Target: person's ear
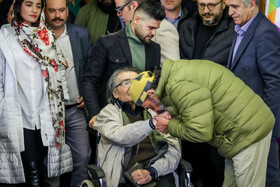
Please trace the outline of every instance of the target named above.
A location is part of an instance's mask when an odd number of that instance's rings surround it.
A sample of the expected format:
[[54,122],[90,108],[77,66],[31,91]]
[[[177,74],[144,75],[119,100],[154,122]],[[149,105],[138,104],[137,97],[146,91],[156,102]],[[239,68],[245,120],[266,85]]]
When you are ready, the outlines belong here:
[[141,21],[141,17],[138,15],[136,15],[133,20],[134,24],[136,25]]
[[139,5],[137,1],[132,1],[131,3],[131,7],[134,13],[135,10]]
[[250,0],[249,7],[250,5],[250,10],[253,10],[251,11],[255,10],[256,4],[255,0]]
[[221,5],[222,3],[222,7],[224,10],[226,6],[225,1],[226,0],[222,0]]
[[119,93],[118,95],[117,89],[114,89],[113,91],[113,95],[115,99],[118,99],[119,97]]

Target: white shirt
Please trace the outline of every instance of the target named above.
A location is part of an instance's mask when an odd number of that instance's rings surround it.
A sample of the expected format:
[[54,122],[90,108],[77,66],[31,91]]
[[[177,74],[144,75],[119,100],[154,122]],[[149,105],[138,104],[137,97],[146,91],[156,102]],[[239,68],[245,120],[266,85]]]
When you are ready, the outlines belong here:
[[76,76],[74,63],[72,50],[70,41],[69,36],[67,32],[66,25],[63,33],[57,38],[57,42],[61,49],[68,64],[68,68],[66,70],[66,75],[68,91],[70,98],[70,99],[65,101],[66,106],[67,105],[76,104],[76,102],[80,97],[77,82]]
[[39,63],[31,58],[22,48],[19,44],[15,39],[15,48],[18,52],[16,57],[16,67],[15,71],[18,83],[18,87],[19,101],[21,105],[22,113],[23,127],[30,130],[41,129],[40,118],[40,114],[42,110],[48,106],[48,95],[46,89],[44,92],[45,87],[44,86],[44,81]]

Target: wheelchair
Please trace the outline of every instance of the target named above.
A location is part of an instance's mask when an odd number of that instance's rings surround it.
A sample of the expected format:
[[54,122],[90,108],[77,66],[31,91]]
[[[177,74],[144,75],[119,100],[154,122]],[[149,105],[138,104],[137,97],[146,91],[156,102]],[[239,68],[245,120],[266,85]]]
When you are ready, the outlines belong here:
[[[88,165],[88,167],[89,179],[83,181],[80,187],[103,187],[104,185],[103,179],[105,176],[105,174],[101,167],[96,166],[98,165],[90,164],[92,165]],[[192,167],[190,163],[186,161],[181,159],[178,167],[176,171],[179,177],[179,186],[182,187],[192,187],[191,183],[191,179]]]
[[[99,164],[97,160],[96,161],[97,164],[91,164],[87,166],[89,177],[90,178],[85,180],[81,183],[80,187],[105,187],[104,182],[105,173],[104,172],[102,168],[98,166]],[[179,181],[178,179],[179,187],[193,187],[191,183],[191,176],[192,170],[193,172],[192,166],[189,162],[182,159],[181,159],[179,163],[177,170],[176,168],[176,172],[178,175]],[[96,145],[97,145],[99,144],[101,136],[99,132],[98,132],[94,135],[96,135]],[[97,159],[98,151],[97,146],[96,147],[96,157]]]

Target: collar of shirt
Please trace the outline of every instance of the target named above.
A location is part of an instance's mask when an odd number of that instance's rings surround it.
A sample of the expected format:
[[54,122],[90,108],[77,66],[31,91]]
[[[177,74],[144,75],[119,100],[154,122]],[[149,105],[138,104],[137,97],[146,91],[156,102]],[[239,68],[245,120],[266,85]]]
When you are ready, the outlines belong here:
[[128,39],[130,39],[136,43],[143,45],[143,44],[139,39],[134,33],[132,30],[130,22],[126,25],[125,30],[126,34]]
[[136,106],[135,110],[132,109],[130,103],[126,102],[124,102],[118,101],[119,104],[123,111],[129,112],[131,115],[135,116],[141,112],[142,107]]
[[177,21],[180,20],[183,15],[182,6],[178,15],[178,17],[174,18],[173,23],[170,18],[166,17],[165,18],[166,20],[173,24]]
[[66,24],[65,25],[63,33],[59,36],[59,38],[63,38],[67,36],[68,34]]
[[235,25],[235,32],[237,32],[238,36],[243,36],[249,27],[250,25],[253,21],[259,12],[245,24],[243,26],[239,25]]

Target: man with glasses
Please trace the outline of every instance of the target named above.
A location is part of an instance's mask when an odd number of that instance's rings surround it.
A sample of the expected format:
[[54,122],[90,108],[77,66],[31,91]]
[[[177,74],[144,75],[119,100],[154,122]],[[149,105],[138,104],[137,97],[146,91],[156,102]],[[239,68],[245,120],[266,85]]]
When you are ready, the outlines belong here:
[[[227,15],[227,10],[223,0],[197,0],[198,12],[191,17],[183,21],[179,29],[180,55],[181,59],[205,59],[213,61],[226,67],[232,40],[234,36],[234,23],[231,17]],[[222,186],[224,177],[224,159],[217,153],[217,149],[205,143],[197,144],[185,141],[182,142],[183,152],[183,158],[190,161],[193,164],[194,170],[192,179],[194,184],[201,179],[204,186],[212,186],[217,187]],[[185,154],[184,150],[189,150],[193,150],[191,153],[187,152]]]
[[[276,26],[269,21],[259,10],[259,0],[226,0],[226,3],[229,8],[229,14],[233,19],[235,23],[235,30],[237,34],[233,40],[227,67],[238,77],[242,80],[256,93],[260,96],[269,107],[273,113],[276,119],[273,131],[268,159],[267,168],[263,168],[262,172],[266,172],[266,187],[280,187],[279,156],[279,146],[277,140],[280,136],[280,74],[280,65],[279,61],[280,57],[280,34]],[[235,166],[235,164],[227,160],[226,161],[226,165]],[[228,179],[231,179],[235,177],[231,171],[232,176]]]
[[[160,45],[161,49],[160,54],[161,52],[161,66],[165,59],[179,60],[178,59],[180,58],[179,53],[179,37],[178,32],[174,26],[170,23],[167,20],[163,19],[160,25],[160,26],[152,40]],[[126,25],[132,20],[133,14],[135,10],[139,5],[142,1],[143,0],[115,0],[116,4],[116,8],[117,14],[120,18],[125,24]]]
[[136,9],[133,15],[132,21],[123,29],[115,33],[100,37],[97,41],[92,51],[92,54],[88,62],[88,64],[82,83],[82,87],[85,104],[91,118],[89,125],[92,129],[93,127],[96,116],[107,103],[105,95],[106,85],[109,78],[116,69],[129,66],[137,69],[141,71],[148,70],[153,70],[156,68],[160,69],[160,46],[151,40],[155,34],[165,16],[164,10],[156,0],[144,0]]
[[234,25],[232,18],[227,15],[227,11],[224,0],[198,0],[198,13],[194,14],[194,16],[183,21],[179,30],[180,55],[181,59],[205,59],[210,60],[225,66],[227,62],[232,40],[235,34],[233,29]]
[[133,14],[135,10],[142,1],[143,0],[115,0],[116,6],[116,10],[117,14],[120,18],[125,24],[126,25],[132,20]]

